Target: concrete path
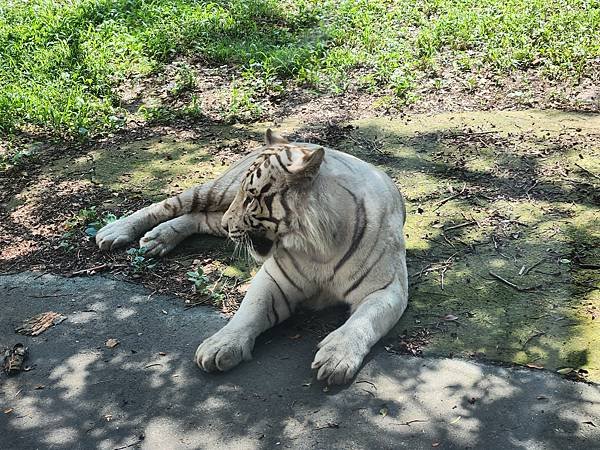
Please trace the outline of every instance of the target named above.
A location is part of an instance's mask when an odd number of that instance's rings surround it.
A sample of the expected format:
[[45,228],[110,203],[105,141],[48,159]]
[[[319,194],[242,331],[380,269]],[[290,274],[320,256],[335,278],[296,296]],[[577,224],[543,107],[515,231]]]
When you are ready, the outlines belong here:
[[[321,383],[315,381],[309,368],[317,340],[308,333],[289,339],[299,331],[286,323],[259,339],[252,360],[225,374],[212,375],[201,372],[191,361],[196,346],[225,323],[225,319],[210,308],[199,307],[185,311],[178,299],[152,295],[137,285],[100,277],[67,279],[39,274],[0,276],[0,347],[8,347],[19,341],[29,346],[31,370],[10,378],[0,374],[0,448],[31,449],[37,448],[100,449],[146,448],[151,449],[277,448],[462,449],[585,449],[600,448],[600,389],[596,386],[570,382],[549,373],[497,367],[458,360],[412,358],[387,353],[381,346],[375,349],[353,383],[349,387],[326,390]],[[24,320],[48,309],[68,315],[67,320],[35,338],[14,334],[14,328]],[[104,345],[109,337],[121,342],[112,350]]]

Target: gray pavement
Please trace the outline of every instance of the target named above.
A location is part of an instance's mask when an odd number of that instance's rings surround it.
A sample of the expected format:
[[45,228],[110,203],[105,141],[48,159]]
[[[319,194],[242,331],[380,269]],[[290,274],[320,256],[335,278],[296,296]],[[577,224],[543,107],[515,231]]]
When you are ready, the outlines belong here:
[[[324,390],[324,385],[315,381],[309,368],[318,340],[292,322],[276,328],[259,339],[252,360],[225,374],[204,374],[191,362],[195,347],[227,321],[211,308],[201,307],[185,310],[179,299],[153,295],[138,285],[101,277],[67,279],[54,276],[28,273],[0,277],[0,347],[8,347],[19,341],[29,346],[31,370],[10,378],[0,374],[0,448],[32,449],[37,448],[101,449],[134,448],[162,449],[265,448],[309,448],[320,449],[383,448],[584,449],[600,448],[600,389],[596,386],[570,382],[547,372],[505,368],[458,360],[408,357],[390,354],[381,345],[376,347],[353,383],[347,387]],[[14,328],[24,320],[48,309],[68,315],[67,320],[37,337],[15,335]],[[121,342],[112,350],[103,345],[109,337]],[[289,339],[299,333],[301,338]]]

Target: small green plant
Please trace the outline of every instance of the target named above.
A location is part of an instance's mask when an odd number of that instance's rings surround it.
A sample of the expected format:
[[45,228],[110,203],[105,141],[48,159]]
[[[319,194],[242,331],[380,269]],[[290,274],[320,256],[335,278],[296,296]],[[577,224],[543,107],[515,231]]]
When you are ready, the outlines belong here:
[[195,292],[201,296],[211,299],[215,306],[221,306],[225,296],[219,287],[219,283],[215,282],[212,287],[210,287],[211,281],[200,266],[194,271],[190,271],[186,273],[187,279],[193,283]]
[[76,214],[64,223],[64,228],[69,232],[81,227],[86,227],[84,231],[87,236],[94,237],[99,229],[108,224],[117,220],[117,217],[111,213],[104,213],[101,215],[96,211],[96,207],[93,206],[89,208],[80,209]]
[[5,171],[14,167],[20,168],[25,167],[27,163],[31,160],[34,154],[34,151],[27,149],[24,149],[10,152],[8,152],[5,154],[0,154],[0,171]]
[[192,69],[186,65],[177,67],[175,78],[173,85],[169,91],[171,95],[176,97],[180,95],[185,92],[192,90],[196,85],[196,81],[194,73]]
[[150,124],[157,124],[166,123],[172,120],[175,115],[171,109],[163,105],[143,105],[138,109],[138,113],[142,116],[144,120]]
[[255,89],[245,84],[237,82],[232,82],[229,98],[229,103],[224,115],[225,120],[230,122],[235,121],[250,121],[259,119],[263,112],[262,106],[255,100],[257,95]]
[[81,209],[63,224],[65,231],[62,235],[57,247],[69,253],[73,251],[76,247],[76,237],[80,236],[83,232],[86,236],[93,237],[97,234],[98,230],[107,224],[116,221],[117,217],[111,213],[105,213],[99,214],[96,210],[96,206],[91,206],[93,207]]
[[71,253],[75,248],[73,238],[76,232],[72,231],[68,231],[64,233],[63,234],[59,242],[58,247],[67,253]]
[[139,248],[130,248],[127,252],[130,262],[130,264],[135,274],[139,274],[153,269],[158,264],[157,261],[150,257],[146,257],[145,254],[147,250],[144,246]]

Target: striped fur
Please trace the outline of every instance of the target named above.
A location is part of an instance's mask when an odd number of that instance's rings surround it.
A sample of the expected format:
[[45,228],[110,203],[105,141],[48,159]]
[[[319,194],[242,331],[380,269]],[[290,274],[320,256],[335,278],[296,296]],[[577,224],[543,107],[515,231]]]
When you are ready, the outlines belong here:
[[96,238],[100,248],[106,250],[128,243],[145,232],[140,242],[151,255],[164,255],[187,236],[198,232],[229,237],[239,244],[247,246],[251,254],[263,264],[253,281],[237,313],[226,326],[199,346],[196,352],[196,362],[204,371],[227,370],[250,358],[255,339],[263,331],[287,319],[299,305],[319,308],[338,302],[350,304],[351,314],[346,323],[326,337],[319,345],[312,367],[317,370],[318,379],[337,384],[346,383],[354,376],[373,345],[393,327],[406,308],[408,287],[403,234],[405,211],[402,197],[389,177],[365,162],[346,154],[311,144],[289,142],[268,130],[265,146],[241,159],[217,180],[188,190],[179,195],[147,207],[100,230]]

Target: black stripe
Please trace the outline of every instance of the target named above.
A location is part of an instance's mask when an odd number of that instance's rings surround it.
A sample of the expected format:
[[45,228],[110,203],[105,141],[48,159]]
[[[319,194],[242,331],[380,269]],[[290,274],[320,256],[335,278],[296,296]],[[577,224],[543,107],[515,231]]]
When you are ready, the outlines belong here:
[[270,215],[272,215],[272,206],[273,200],[276,194],[277,193],[274,193],[270,195],[266,195],[262,197],[264,204]]
[[275,305],[275,299],[273,295],[271,293],[271,307],[275,316],[275,324],[279,323],[279,316],[276,310]]
[[271,317],[271,315],[269,311],[267,309],[267,318],[269,322],[270,327],[272,327],[274,325],[273,320]]
[[286,173],[290,173],[287,167],[282,162],[279,154],[272,155],[277,159],[277,160],[281,166],[281,167]]
[[390,286],[394,281],[395,279],[395,275],[391,280],[382,287],[375,290],[368,294],[363,298],[365,298],[371,295],[376,292],[383,290]]
[[195,188],[193,192],[193,198],[190,210],[192,212],[196,212],[198,207],[198,188]]
[[237,177],[236,176],[232,176],[232,180],[229,182],[227,186],[220,195],[216,204],[218,206],[220,206],[225,196],[231,187],[235,182],[237,179]]
[[334,268],[334,275],[347,261],[354,253],[360,245],[365,233],[367,222],[364,203],[364,199],[360,199],[360,204],[353,192],[340,184],[340,186],[346,190],[351,196],[357,209],[357,214],[361,215],[355,223],[351,245],[344,255]]
[[383,256],[386,252],[385,249],[384,249],[379,256],[375,262],[371,265],[370,265],[368,270],[354,282],[350,288],[344,293],[344,296],[346,296],[351,292],[355,290],[364,280],[369,274],[372,270],[379,262]]
[[270,189],[271,189],[272,185],[272,184],[270,181],[263,186],[259,192],[259,195],[261,195],[263,194]]
[[254,219],[259,222],[267,222],[272,223],[276,225],[281,221],[279,220],[271,217],[265,216],[255,216]]
[[[379,234],[383,225],[384,218],[387,213],[387,209],[382,212],[382,217],[380,218],[378,227],[376,233],[374,234],[375,238],[374,242],[365,258],[364,259],[362,264],[363,268],[367,263],[374,250],[377,246],[378,242]],[[379,261],[385,252],[385,249],[379,257],[378,256],[377,262]],[[355,274],[348,278],[352,279],[356,276],[356,272]],[[361,271],[359,270],[357,273]]]
[[205,210],[209,208],[211,206],[211,202],[214,188],[215,188],[216,182],[210,186],[206,195],[206,196],[203,209]]
[[175,198],[177,201],[179,209],[181,210],[182,206],[182,202],[179,195],[178,194]]
[[286,195],[288,191],[288,188],[283,188],[285,189],[281,191],[280,196],[280,202],[284,210],[284,222],[289,225],[290,223],[292,213],[290,208],[287,202]]
[[172,230],[178,234],[181,234],[181,231],[174,227],[173,225],[169,224],[168,225]]
[[304,278],[304,279],[308,279],[307,278],[300,269],[297,262],[293,257],[286,249],[282,249],[282,250],[290,260],[291,261],[294,268],[300,276]]
[[276,258],[272,258],[280,271],[283,275],[286,280],[296,289],[301,292],[303,292],[303,291],[289,276],[284,270],[281,266],[279,262]]
[[292,310],[290,305],[289,300],[286,295],[282,288],[280,286],[276,279],[270,274],[266,268],[265,267],[265,271],[273,281],[277,287],[281,294],[285,302],[287,307],[290,314],[292,313]]

